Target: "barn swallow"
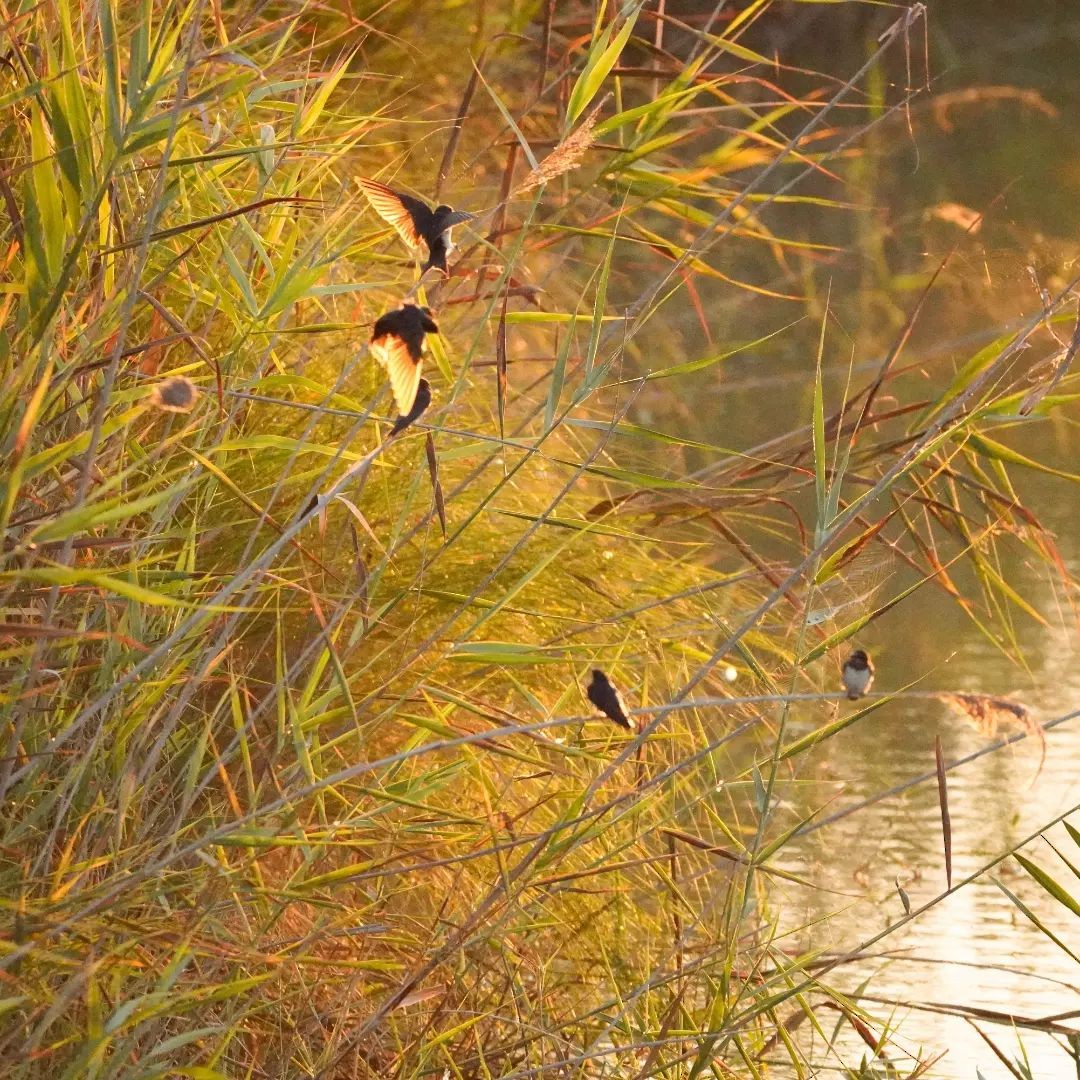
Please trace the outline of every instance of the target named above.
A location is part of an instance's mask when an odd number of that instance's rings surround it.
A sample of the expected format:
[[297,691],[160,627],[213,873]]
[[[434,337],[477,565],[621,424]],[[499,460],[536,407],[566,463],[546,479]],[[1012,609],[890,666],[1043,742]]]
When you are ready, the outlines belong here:
[[184,376],[170,376],[155,384],[149,396],[152,404],[161,411],[180,413],[189,412],[194,407],[198,394],[198,389],[192,381]]
[[381,316],[374,325],[371,343],[372,353],[379,364],[386,369],[399,414],[410,417],[416,403],[421,384],[420,371],[426,333],[438,333],[438,327],[432,319],[430,309],[405,302],[397,309]]
[[592,682],[587,687],[588,700],[620,727],[633,731],[634,726],[628,716],[625,706],[619,693],[602,670],[592,669]]
[[412,248],[420,247],[421,241],[428,247],[429,256],[422,273],[434,266],[449,276],[446,259],[452,247],[451,230],[453,226],[473,219],[473,215],[441,204],[433,209],[423,201],[366,178],[358,177],[357,182],[378,214],[395,229],[404,242]]
[[868,692],[873,682],[874,676],[874,667],[867,653],[860,649],[854,651],[844,663],[842,671],[843,684],[849,700],[856,700]]
[[407,414],[399,415],[392,427],[388,437],[393,437],[399,434],[407,428],[422,415],[431,403],[432,397],[430,384],[426,379],[420,378],[413,407]]

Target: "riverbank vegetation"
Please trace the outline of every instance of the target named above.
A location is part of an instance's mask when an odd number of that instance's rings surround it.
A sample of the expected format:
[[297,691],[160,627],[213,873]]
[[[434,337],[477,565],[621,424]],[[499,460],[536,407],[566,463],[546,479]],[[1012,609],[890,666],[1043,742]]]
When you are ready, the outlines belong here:
[[[936,887],[915,904],[898,892],[885,923],[834,953],[783,919],[785,897],[823,893],[821,882],[785,861],[791,845],[837,810],[806,771],[807,756],[919,689],[922,672],[895,663],[863,702],[839,702],[838,665],[878,620],[943,595],[972,639],[1025,666],[1017,626],[1048,619],[1011,581],[1015,564],[1041,566],[1069,616],[1074,584],[1055,537],[1024,498],[1029,475],[1049,476],[1067,499],[1078,477],[1024,445],[1026,429],[1074,415],[1075,282],[1051,282],[1035,309],[973,347],[908,353],[936,294],[958,275],[949,253],[890,280],[860,176],[915,137],[928,87],[921,6],[853,23],[858,52],[820,76],[800,62],[801,7],[829,20],[831,6],[756,3],[683,17],[653,5],[506,4],[400,6],[48,1],[5,11],[0,417],[2,558],[0,1050],[11,1077],[666,1077],[932,1074],[937,1048],[911,1049],[886,1009],[840,989],[844,966],[965,883],[948,868],[948,757],[925,762],[944,817]],[[431,305],[439,323],[425,368],[435,401],[418,423],[389,442],[390,390],[365,347],[375,319],[407,295]],[[471,211],[446,280],[424,276],[355,184],[360,175]],[[723,438],[728,366],[748,358],[798,392],[788,420],[752,446]],[[984,728],[985,752],[1043,729],[1029,710],[977,694],[945,703]],[[594,716],[581,690],[593,665],[611,672],[641,725],[632,735]],[[1015,890],[1044,892],[1075,911],[1066,868],[1038,859]],[[199,388],[190,412],[163,411],[156,386],[179,375]],[[850,245],[814,232],[823,208],[850,231]],[[961,244],[982,210],[942,222]],[[861,351],[871,321],[888,347]]]

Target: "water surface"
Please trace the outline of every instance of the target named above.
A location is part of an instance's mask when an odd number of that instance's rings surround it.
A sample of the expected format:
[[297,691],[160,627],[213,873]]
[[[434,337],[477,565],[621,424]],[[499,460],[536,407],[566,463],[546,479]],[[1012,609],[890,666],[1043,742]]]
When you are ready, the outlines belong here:
[[[908,146],[878,146],[853,183],[868,212],[854,237],[833,212],[822,212],[812,229],[850,249],[834,278],[856,293],[839,291],[835,305],[849,338],[836,353],[850,356],[856,387],[875,369],[916,295],[901,275],[924,276],[955,242],[960,250],[917,330],[905,359],[953,357],[957,366],[981,344],[1040,309],[1036,282],[1052,291],[1077,272],[1080,230],[1080,13],[1068,5],[931,4],[931,99],[951,103],[935,118],[933,103],[918,106]],[[876,999],[867,1009],[900,1029],[889,1055],[905,1076],[915,1062],[943,1055],[927,1076],[995,1080],[1013,1075],[979,1033],[984,1032],[1011,1060],[1025,1053],[1033,1076],[1053,1080],[1078,1073],[1064,1046],[1045,1035],[947,1015],[950,1005],[1043,1018],[1080,1008],[1078,964],[1019,911],[999,885],[1017,893],[1046,927],[1075,949],[1078,919],[1044,893],[1011,858],[884,941],[873,958],[835,970],[831,982],[854,995],[863,984]],[[1005,564],[1011,582],[1047,621],[1044,626],[1014,611],[1015,628],[1027,670],[989,641],[942,591],[929,587],[870,626],[860,641],[877,659],[879,689],[920,680],[920,688],[1017,695],[1043,721],[1080,709],[1076,614],[1063,590],[1036,561],[1014,553]],[[843,954],[903,916],[898,879],[916,908],[936,896],[946,883],[937,784],[931,780],[811,832],[790,851],[788,866],[848,898],[784,886],[780,916],[799,944]],[[1048,735],[1045,763],[1034,738],[980,758],[949,774],[954,881],[975,873],[1039,828],[1080,804],[1080,719],[1061,724]],[[805,757],[800,778],[814,782],[808,805],[829,804],[823,818],[933,770],[936,735],[949,761],[980,750],[993,741],[936,701],[893,702]],[[651,421],[690,424],[700,415],[701,436],[728,446],[752,446],[787,428],[793,411],[808,418],[817,327],[807,325],[710,373],[713,408],[695,415],[656,396],[647,403]],[[1022,470],[1015,475],[1028,504],[1052,532],[1071,573],[1080,573],[1080,505],[1073,484]],[[1002,433],[1011,446],[1075,472],[1079,445],[1073,423],[1061,416]],[[861,24],[853,19],[829,25],[817,20],[818,51],[801,59],[838,73],[836,45],[849,33],[847,55],[859,55]],[[718,290],[709,309],[746,340],[781,324],[753,321],[761,308]],[[928,210],[949,203],[991,211],[982,231],[970,238]],[[1043,840],[1025,852],[1075,893],[1076,881]],[[1060,826],[1047,835],[1076,863],[1080,853]],[[824,721],[825,713],[803,710],[793,720],[800,732]],[[843,1025],[839,1043],[859,1058],[859,1042]],[[829,390],[839,394],[848,365],[836,364]],[[822,1076],[839,1062],[819,1045]]]

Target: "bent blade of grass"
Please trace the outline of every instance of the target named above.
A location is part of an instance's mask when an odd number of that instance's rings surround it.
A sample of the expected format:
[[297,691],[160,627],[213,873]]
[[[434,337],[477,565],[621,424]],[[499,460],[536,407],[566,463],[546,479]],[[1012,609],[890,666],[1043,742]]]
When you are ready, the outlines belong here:
[[941,743],[940,734],[936,734],[934,748],[936,773],[943,840],[946,880],[946,889],[952,891],[952,838],[951,817],[949,809],[947,779],[945,761]]
[[[513,311],[507,313],[506,321],[508,325],[566,324],[572,328],[578,321],[583,321],[583,317],[580,311],[574,313],[541,311]],[[610,322],[620,321],[623,317],[616,315],[603,315],[603,322]]]
[[575,339],[576,322],[578,315],[568,318],[569,323],[562,346],[559,350],[552,373],[545,405],[543,429],[546,434],[554,429],[556,415],[558,411],[565,382],[567,360]]
[[168,499],[179,497],[189,488],[189,483],[179,482],[164,489],[135,499],[129,493],[97,502],[89,502],[82,507],[62,515],[32,530],[27,539],[38,544],[66,539],[102,526],[135,518],[142,514],[153,510]]
[[812,428],[812,437],[814,456],[814,473],[816,504],[815,544],[820,545],[829,525],[827,513],[828,503],[828,495],[826,469],[826,446],[824,412],[824,398],[822,364],[825,342],[825,334],[829,316],[829,296],[827,295],[822,319],[815,365]]
[[535,646],[516,643],[493,641],[462,641],[455,644],[447,659],[457,662],[476,664],[505,664],[524,665],[558,663],[565,663],[566,658],[565,651],[561,649],[549,651]]
[[489,84],[473,60],[473,68],[477,76],[502,116],[507,125],[514,134],[532,170],[535,171],[539,169],[538,161],[527,140],[510,112],[499,96]]
[[[1075,915],[1080,916],[1080,900],[1075,896],[1067,891],[1059,882],[1040,866],[1017,851],[1013,857],[1028,874],[1051,896],[1060,904]],[[1075,874],[1075,868],[1070,867]]]
[[[306,135],[319,120],[328,103],[331,96],[348,69],[359,49],[359,45],[351,52],[347,53],[329,73],[322,79],[318,90],[311,100],[298,112],[294,130],[294,138],[299,139]],[[305,80],[305,89],[309,81]]]
[[594,35],[585,66],[570,92],[563,131],[569,132],[577,120],[593,100],[616,63],[630,38],[639,15],[645,5],[643,0],[639,0],[625,16],[622,26],[613,39],[611,24],[602,32]]
[[1027,457],[1005,445],[997,442],[973,431],[966,431],[963,435],[963,444],[970,447],[979,454],[995,462],[1016,465],[1080,484],[1080,475],[1055,468]]
[[611,274],[612,258],[617,236],[617,221],[616,227],[612,232],[605,256],[600,268],[595,292],[590,336],[585,358],[584,371],[585,384],[589,385],[592,381],[593,371],[600,344],[606,306],[608,282]]
[[[1050,929],[1039,915],[1017,895],[1013,892],[998,879],[992,878],[993,882],[1022,914],[1027,918],[1029,922],[1054,944],[1075,963],[1080,964],[1080,957],[1056,934]],[[1013,853],[1015,858],[1018,853]]]
[[715,87],[720,85],[720,80],[715,80],[703,85],[695,85],[667,91],[646,104],[626,109],[615,114],[606,120],[599,122],[594,130],[597,136],[607,134],[629,123],[640,120],[656,121],[658,112],[664,116],[691,101],[710,86]]
[[881,699],[853,711],[853,712],[815,730],[787,745],[781,749],[778,760],[785,760],[800,755],[817,744],[831,738],[836,734],[887,704],[888,699]]
[[724,352],[697,360],[680,363],[655,371],[650,371],[646,377],[650,380],[659,379],[696,372],[727,360],[734,356],[758,347],[803,322],[800,318],[758,338],[738,345]]
[[85,586],[92,586],[126,599],[153,607],[171,607],[220,612],[238,610],[230,607],[181,600],[167,594],[147,588],[127,579],[99,571],[56,566],[52,567],[32,567],[15,572],[7,571],[0,572],[0,581],[22,580],[76,589]]

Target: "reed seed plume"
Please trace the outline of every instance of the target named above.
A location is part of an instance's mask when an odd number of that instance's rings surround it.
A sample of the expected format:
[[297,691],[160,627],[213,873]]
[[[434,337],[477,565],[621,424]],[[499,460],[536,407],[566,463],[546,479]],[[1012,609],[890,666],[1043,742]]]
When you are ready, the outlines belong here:
[[1032,783],[1037,779],[1043,768],[1047,751],[1046,734],[1042,726],[1024,704],[1008,698],[976,693],[944,692],[935,695],[956,713],[971,723],[980,734],[988,738],[994,737],[1002,726],[1016,725],[1036,739],[1040,748],[1040,758]]
[[977,693],[953,692],[942,692],[935,695],[958,714],[970,722],[979,733],[987,737],[995,737],[1002,725],[1015,724],[1032,734],[1039,735],[1042,730],[1025,705],[1007,698]]
[[153,387],[149,396],[151,404],[161,412],[188,413],[194,408],[198,397],[198,389],[192,381],[184,376],[171,376],[160,381]]
[[577,168],[586,154],[595,143],[594,130],[607,100],[607,97],[591,110],[578,127],[557,144],[553,150],[525,178],[515,193],[520,195],[545,184]]

